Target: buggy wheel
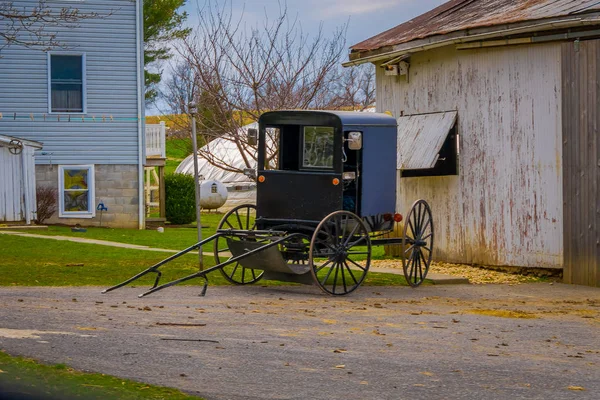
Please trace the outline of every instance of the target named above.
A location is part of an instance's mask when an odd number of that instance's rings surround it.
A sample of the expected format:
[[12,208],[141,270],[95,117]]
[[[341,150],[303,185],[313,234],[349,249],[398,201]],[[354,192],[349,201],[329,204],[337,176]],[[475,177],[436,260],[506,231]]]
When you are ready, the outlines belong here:
[[413,287],[417,287],[425,280],[431,263],[434,239],[434,228],[431,210],[427,202],[421,199],[416,201],[413,204],[405,221],[402,245],[402,260],[404,275],[409,285]]
[[[256,214],[256,207],[250,204],[246,204],[235,207],[225,214],[219,223],[217,229],[226,229],[250,231],[257,229],[255,224]],[[264,271],[245,268],[238,262],[223,267],[219,270],[226,280],[232,283],[241,285],[254,283],[261,279]],[[232,257],[228,247],[227,239],[224,237],[219,237],[215,240],[214,249],[215,262],[218,264],[227,260]],[[241,240],[236,237],[232,236],[228,240]]]
[[303,233],[302,235],[287,239],[279,245],[279,249],[285,261],[291,264],[303,265],[307,265],[309,258],[309,253],[311,237]]
[[332,295],[346,295],[359,287],[366,277],[370,265],[371,255],[371,243],[368,230],[362,219],[353,213],[346,211],[336,211],[325,217],[317,227],[311,239],[309,265],[315,283],[325,292]]

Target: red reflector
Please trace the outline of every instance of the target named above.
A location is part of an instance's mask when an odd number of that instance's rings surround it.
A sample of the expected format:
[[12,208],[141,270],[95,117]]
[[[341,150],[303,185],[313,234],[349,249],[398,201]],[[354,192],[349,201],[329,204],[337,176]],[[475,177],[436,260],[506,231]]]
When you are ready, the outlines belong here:
[[388,222],[392,220],[393,216],[391,213],[387,213],[383,214],[383,217],[384,221]]
[[397,222],[401,222],[403,220],[403,216],[401,214],[397,213],[394,216],[394,221]]

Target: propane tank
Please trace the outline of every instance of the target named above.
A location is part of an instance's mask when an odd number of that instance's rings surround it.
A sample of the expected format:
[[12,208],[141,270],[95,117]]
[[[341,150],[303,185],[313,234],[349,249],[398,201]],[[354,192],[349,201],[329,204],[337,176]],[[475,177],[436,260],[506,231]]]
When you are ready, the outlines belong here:
[[213,210],[217,209],[222,206],[226,201],[228,197],[228,193],[227,189],[224,184],[218,181],[214,180],[207,180],[201,182],[200,191],[200,206],[204,209]]

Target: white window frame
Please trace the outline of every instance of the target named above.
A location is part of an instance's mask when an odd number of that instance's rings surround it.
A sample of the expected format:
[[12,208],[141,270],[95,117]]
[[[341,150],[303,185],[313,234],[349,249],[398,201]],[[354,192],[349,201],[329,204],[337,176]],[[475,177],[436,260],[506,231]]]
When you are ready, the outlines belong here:
[[[96,212],[95,203],[95,170],[94,165],[59,165],[58,173],[59,199],[59,218],[91,218],[95,217],[95,210]],[[64,171],[72,169],[88,169],[88,192],[89,196],[88,201],[88,211],[84,212],[78,211],[64,211]]]
[[[61,114],[80,115],[87,114],[87,81],[86,72],[87,70],[86,53],[82,52],[58,52],[52,51],[47,53],[47,73],[48,95],[48,114]],[[64,56],[81,56],[82,60],[82,112],[60,112],[52,111],[51,96],[52,98],[51,71],[51,55]]]

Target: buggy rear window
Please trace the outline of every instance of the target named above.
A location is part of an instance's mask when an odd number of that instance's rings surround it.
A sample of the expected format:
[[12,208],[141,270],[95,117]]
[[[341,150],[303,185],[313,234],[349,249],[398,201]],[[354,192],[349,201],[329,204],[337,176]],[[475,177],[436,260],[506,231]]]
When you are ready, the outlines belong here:
[[305,126],[303,130],[303,141],[302,168],[329,169],[333,169],[334,149],[334,127],[316,126]]

